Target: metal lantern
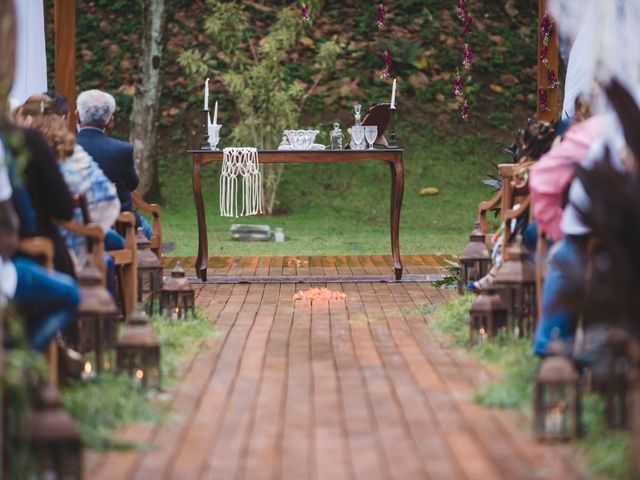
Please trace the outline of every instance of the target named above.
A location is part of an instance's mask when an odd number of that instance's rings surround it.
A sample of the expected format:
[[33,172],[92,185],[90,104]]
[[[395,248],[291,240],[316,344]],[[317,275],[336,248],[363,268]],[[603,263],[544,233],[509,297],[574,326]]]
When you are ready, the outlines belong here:
[[35,396],[35,403],[31,411],[27,431],[27,435],[33,457],[34,478],[65,480],[78,480],[82,478],[83,470],[83,447],[80,435],[69,413],[63,409],[58,392],[51,384],[43,384]]
[[481,231],[479,222],[476,222],[474,228],[469,237],[469,242],[466,246],[460,258],[461,270],[458,285],[459,293],[463,293],[464,287],[470,283],[478,280],[485,276],[489,271],[491,266],[491,253],[485,242],[485,234]]
[[171,277],[165,284],[162,289],[160,299],[160,306],[163,317],[170,317],[175,320],[187,318],[188,315],[194,316],[195,312],[195,292],[190,283],[186,278],[184,269],[182,269],[179,262],[171,273]]
[[159,387],[161,378],[160,357],[160,344],[147,319],[146,312],[138,311],[131,316],[130,320],[126,323],[124,332],[118,342],[117,347],[117,371],[126,373],[145,387]]
[[523,249],[521,236],[518,236],[508,248],[508,256],[496,274],[494,287],[501,295],[508,309],[511,327],[518,336],[531,336],[537,319],[537,303],[535,273],[535,268],[529,260],[527,252]]
[[631,370],[628,352],[630,339],[628,332],[622,329],[616,328],[607,333],[605,344],[609,353],[607,363],[603,385],[605,400],[605,416],[609,427],[613,429],[626,429],[628,425],[627,398],[628,389],[628,377]]
[[546,441],[567,440],[574,438],[580,434],[581,430],[580,424],[581,406],[579,376],[573,365],[563,353],[563,344],[555,339],[549,349],[549,356],[544,359],[537,370],[534,389],[534,429],[537,439]]
[[153,315],[154,306],[154,302],[159,296],[162,286],[162,282],[163,268],[158,258],[151,249],[151,243],[143,233],[141,228],[139,228],[136,235],[137,251],[138,293],[138,302],[146,301],[146,310],[149,315]]
[[[75,348],[82,354],[90,352],[95,352],[95,368],[97,374],[113,365],[113,351],[116,345],[118,330],[118,309],[112,296],[102,283],[103,279],[101,274],[91,260],[86,265],[80,272],[78,276],[78,283],[80,288],[81,300],[77,313],[78,343]],[[85,364],[85,373],[91,373],[94,367],[88,360]]]
[[488,338],[494,337],[507,330],[508,326],[508,312],[506,306],[498,294],[493,290],[482,290],[473,303],[470,310],[470,321],[469,325],[470,331],[470,343],[473,345],[484,343]]

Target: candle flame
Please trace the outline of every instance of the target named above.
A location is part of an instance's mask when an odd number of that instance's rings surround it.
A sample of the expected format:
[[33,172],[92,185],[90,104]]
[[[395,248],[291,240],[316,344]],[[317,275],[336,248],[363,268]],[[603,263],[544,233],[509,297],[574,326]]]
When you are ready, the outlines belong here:
[[479,329],[479,333],[482,335],[486,333],[485,329],[486,328],[482,327]]
[[138,369],[135,374],[136,378],[141,379],[144,377],[144,373],[143,370],[139,369]]
[[86,361],[84,365],[84,372],[88,374],[90,374],[92,371],[92,367],[91,362],[87,361]]

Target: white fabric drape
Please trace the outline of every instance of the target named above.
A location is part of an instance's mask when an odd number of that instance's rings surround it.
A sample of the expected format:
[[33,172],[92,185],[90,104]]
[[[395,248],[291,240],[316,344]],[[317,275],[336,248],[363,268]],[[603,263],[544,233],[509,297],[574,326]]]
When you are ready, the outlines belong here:
[[45,92],[47,88],[47,79],[43,0],[14,0],[17,22],[16,67],[14,77],[13,87],[10,93],[10,98],[14,99],[21,104],[31,95]]

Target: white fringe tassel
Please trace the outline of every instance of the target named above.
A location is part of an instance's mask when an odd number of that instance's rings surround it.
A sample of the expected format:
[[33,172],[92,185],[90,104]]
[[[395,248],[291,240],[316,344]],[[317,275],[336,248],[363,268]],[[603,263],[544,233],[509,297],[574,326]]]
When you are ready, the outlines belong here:
[[[220,176],[219,202],[221,216],[233,217],[244,216],[262,214],[262,177],[260,172],[257,149],[253,148],[224,148],[223,156],[222,172]],[[242,210],[238,210],[238,175],[242,176]]]

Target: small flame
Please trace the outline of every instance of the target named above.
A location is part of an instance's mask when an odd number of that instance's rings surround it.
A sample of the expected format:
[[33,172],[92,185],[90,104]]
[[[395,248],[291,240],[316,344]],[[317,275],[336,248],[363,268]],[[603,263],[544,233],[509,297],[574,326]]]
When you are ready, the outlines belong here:
[[104,368],[106,369],[110,369],[110,363],[109,361],[105,361],[104,364]]
[[141,380],[144,376],[144,374],[143,370],[139,369],[138,369],[135,374],[136,378]]
[[479,329],[479,333],[482,335],[484,335],[486,332],[484,327],[482,327]]
[[87,374],[91,374],[92,370],[92,367],[91,362],[87,361],[86,361],[84,365],[84,372]]

